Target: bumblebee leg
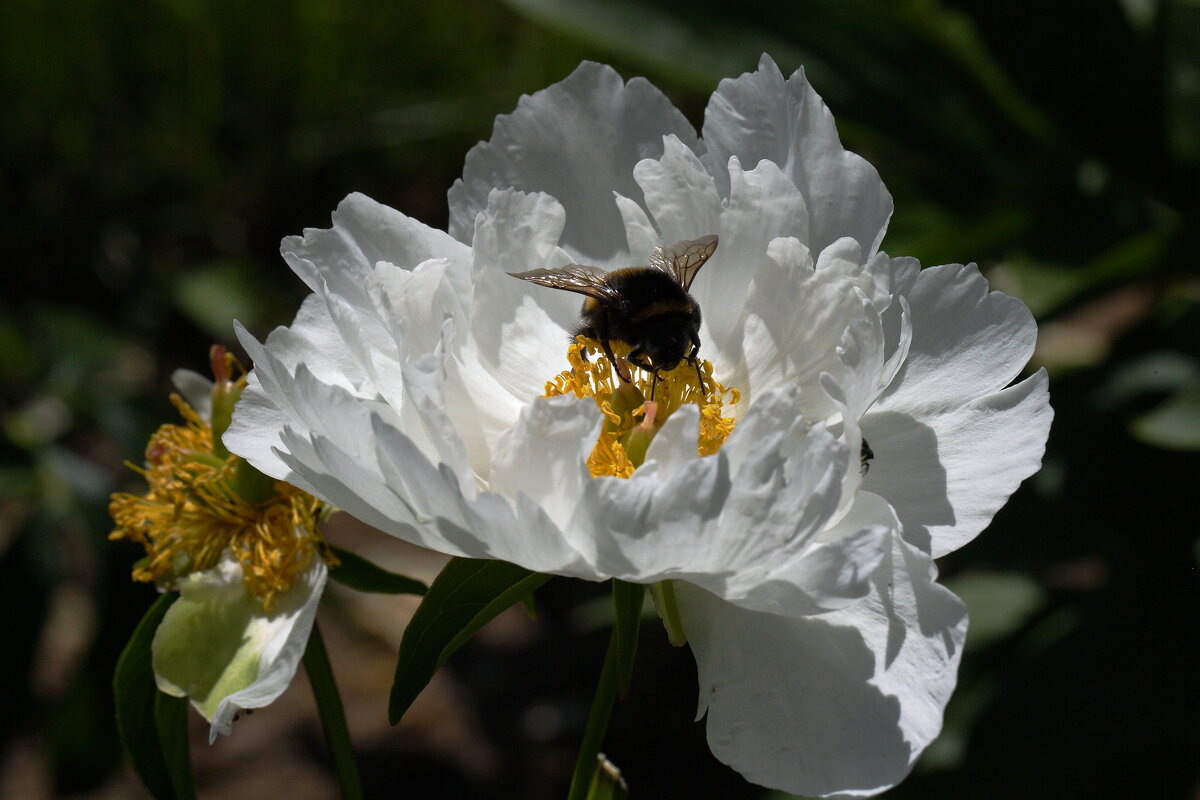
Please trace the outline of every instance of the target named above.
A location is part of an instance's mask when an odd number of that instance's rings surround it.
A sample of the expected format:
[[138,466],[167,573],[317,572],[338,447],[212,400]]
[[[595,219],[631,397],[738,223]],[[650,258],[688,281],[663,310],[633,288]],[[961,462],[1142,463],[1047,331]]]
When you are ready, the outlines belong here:
[[608,333],[608,324],[606,316],[602,316],[593,329],[594,337],[600,342],[603,352],[617,373],[621,381],[625,383],[632,383],[632,377],[628,367],[616,358],[611,348]]
[[633,364],[643,370],[649,372],[654,371],[655,368],[644,358],[644,349],[640,346],[636,346],[626,357],[626,361]]
[[613,353],[608,339],[605,337],[600,340],[605,354],[609,361],[613,366],[617,373],[621,381],[628,384],[632,384],[632,376],[627,365],[617,359]]
[[649,400],[653,400],[659,376],[659,370],[646,360],[644,348],[639,345],[632,350],[626,357],[626,361],[632,364],[642,370],[652,374],[652,386]]
[[700,339],[696,330],[690,331],[690,337],[693,346],[686,359],[696,368],[699,385],[702,392],[707,396],[707,390],[705,381],[701,372],[697,356],[700,348]]

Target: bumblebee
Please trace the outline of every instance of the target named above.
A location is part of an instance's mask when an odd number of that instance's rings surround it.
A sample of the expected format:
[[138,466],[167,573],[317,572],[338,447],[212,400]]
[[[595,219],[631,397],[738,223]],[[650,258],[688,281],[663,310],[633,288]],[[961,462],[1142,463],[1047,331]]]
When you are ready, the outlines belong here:
[[581,312],[581,322],[571,337],[582,335],[598,341],[623,383],[632,383],[632,374],[624,362],[614,357],[611,341],[623,342],[632,348],[624,360],[653,375],[651,394],[653,398],[660,371],[673,369],[683,360],[696,367],[701,389],[706,391],[697,356],[700,346],[699,329],[701,321],[701,310],[688,291],[698,271],[717,249],[717,235],[708,235],[697,239],[681,241],[670,247],[655,247],[649,258],[649,266],[634,266],[607,272],[596,267],[573,264],[554,269],[543,268],[509,275],[541,285],[586,295]]

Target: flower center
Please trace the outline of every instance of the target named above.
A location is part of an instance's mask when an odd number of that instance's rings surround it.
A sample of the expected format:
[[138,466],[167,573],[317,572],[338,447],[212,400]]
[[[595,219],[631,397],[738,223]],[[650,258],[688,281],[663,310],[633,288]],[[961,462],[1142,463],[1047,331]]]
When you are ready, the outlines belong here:
[[[712,363],[703,359],[694,364],[685,360],[673,369],[651,373],[625,361],[633,376],[630,385],[621,381],[598,341],[579,335],[566,351],[570,367],[547,382],[544,397],[572,394],[579,398],[592,397],[606,417],[606,422],[586,464],[593,477],[605,475],[627,478],[642,464],[653,437],[669,417],[682,406],[689,403],[700,406],[698,454],[704,456],[716,453],[735,427],[734,418],[722,416],[723,406],[736,404],[741,397],[737,388],[727,388],[714,380]],[[623,360],[633,348],[621,342],[611,341],[613,355]]]
[[150,490],[144,495],[114,493],[109,507],[116,526],[109,539],[125,538],[143,545],[148,555],[134,566],[133,579],[170,586],[182,575],[215,568],[226,551],[241,564],[247,589],[269,609],[275,596],[288,590],[295,576],[310,567],[313,558],[325,549],[315,526],[321,502],[282,481],[267,479],[236,456],[215,456],[212,427],[176,394],[170,398],[187,423],[183,425],[163,425],[152,436],[146,448],[147,468],[130,467],[147,478]]

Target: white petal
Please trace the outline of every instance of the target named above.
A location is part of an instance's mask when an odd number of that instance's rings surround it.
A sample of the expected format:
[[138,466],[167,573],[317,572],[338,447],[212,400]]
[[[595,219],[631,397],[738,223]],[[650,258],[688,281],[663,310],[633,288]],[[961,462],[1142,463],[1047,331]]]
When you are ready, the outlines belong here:
[[840,416],[840,440],[846,445],[845,454],[847,461],[846,467],[842,480],[842,489],[838,509],[834,516],[834,520],[840,519],[856,502],[862,493],[858,492],[862,478],[862,438],[857,416],[848,410],[846,398],[840,383],[830,373],[822,373],[821,378],[822,386],[828,397],[835,405]]
[[[471,337],[464,337],[464,341],[448,353],[444,365],[446,372],[446,411],[467,446],[470,462],[481,480],[487,482],[493,457],[493,449],[502,435],[515,423],[523,406],[530,399],[517,397],[501,384],[492,366],[485,360],[476,341]],[[561,340],[565,357],[567,341],[564,335]],[[564,357],[561,364],[565,366],[566,362]]]
[[628,480],[598,479],[590,483],[581,508],[596,522],[597,571],[632,581],[648,583],[670,578],[693,582],[730,601],[751,608],[773,610],[788,608],[815,611],[842,605],[866,592],[865,578],[877,565],[880,551],[869,543],[890,528],[871,528],[827,546],[816,541],[835,509],[844,461],[842,446],[821,429],[811,429],[795,412],[794,399],[784,393],[764,398],[752,407],[720,452],[707,458],[694,458],[696,408],[683,408],[670,418],[651,448],[647,462]]
[[620,211],[625,228],[631,264],[647,264],[650,252],[659,244],[659,237],[645,210],[632,199],[616,194],[614,198]]
[[594,580],[600,579],[545,512],[523,493],[509,498],[493,492],[480,492],[473,499],[463,494],[453,473],[447,468],[436,468],[421,456],[401,433],[377,422],[375,437],[384,467],[386,484],[413,509],[417,529],[391,525],[382,529],[406,540],[437,551],[476,558],[494,558],[518,564],[535,571],[567,575]]
[[[291,326],[275,328],[263,343],[279,365],[278,375],[269,380],[265,377],[261,382],[274,390],[276,381],[293,372],[301,362],[323,382],[355,391],[368,380],[356,353],[342,338],[342,332],[330,314],[329,307],[323,295],[314,293],[305,298]],[[257,367],[263,347],[240,324],[235,322],[235,331]]]
[[431,352],[440,344],[444,320],[464,317],[466,312],[464,307],[470,296],[469,274],[467,270],[456,271],[448,260],[441,258],[432,258],[421,262],[413,269],[405,269],[386,262],[376,264],[373,289],[378,288],[380,309],[395,338],[407,344],[409,357]]
[[[364,413],[351,393],[343,387],[326,385],[310,372],[306,361],[302,361],[294,377],[276,356],[277,352],[286,357],[294,352],[286,347],[267,349],[236,322],[235,329],[241,342],[256,365],[235,409],[232,422],[223,437],[226,446],[263,473],[288,482],[310,493],[321,495],[307,479],[293,471],[281,456],[282,438],[295,426],[307,432],[311,420],[321,431],[336,426],[342,429],[356,419],[362,421]],[[312,394],[328,399],[330,405],[322,408],[322,400],[313,401]],[[279,341],[277,334],[287,329],[276,329],[274,341]],[[353,443],[353,436],[347,436],[348,442]]]
[[284,427],[274,453],[285,468],[311,486],[314,494],[366,523],[419,546],[448,554],[476,558],[495,558],[520,564],[534,570],[594,579],[600,579],[541,508],[523,494],[510,499],[491,492],[475,492],[460,471],[431,462],[414,441],[377,413],[366,416],[345,413],[341,427],[326,427],[332,434],[311,430],[303,433]]
[[491,140],[477,144],[467,155],[463,176],[450,190],[450,233],[463,242],[471,239],[477,214],[486,207],[491,189],[512,187],[527,192],[544,192],[556,198],[567,209],[563,245],[575,262],[608,267],[628,267],[631,255],[625,251],[625,230],[613,196],[613,191],[641,203],[641,191],[633,179],[633,166],[640,160],[662,154],[662,136],[672,133],[693,149],[698,146],[694,129],[662,93],[643,79],[635,78],[626,84],[611,67],[585,62],[563,81],[529,96],[522,97],[514,113],[497,117]]
[[285,427],[280,436],[281,443],[276,452],[283,463],[312,487],[312,494],[367,524],[404,539],[420,543],[418,529],[422,522],[420,515],[394,487],[388,485],[388,476],[373,456],[371,465],[349,456],[334,443],[319,434],[303,434]]
[[645,195],[645,202],[665,245],[669,246],[681,240],[697,238],[719,232],[721,207],[713,180],[694,151],[675,136],[665,136],[663,143],[663,155],[657,159],[646,159],[638,163],[634,169],[634,174]]
[[[389,419],[400,429],[406,431],[420,450],[437,463],[446,465],[457,476],[464,491],[473,485],[473,470],[467,456],[465,444],[454,423],[447,413],[447,405],[445,397],[446,377],[442,362],[431,353],[402,367],[404,394],[403,403],[398,410],[394,406],[384,407],[376,406],[382,418]],[[400,416],[390,414],[399,410]]]
[[1040,371],[1020,383],[955,407],[896,411],[887,406],[875,406],[861,419],[863,434],[876,454],[862,486],[883,496],[895,508],[909,541],[931,550],[935,558],[957,549],[983,530],[1023,479],[1039,470],[1053,413],[1049,405],[1046,372]]
[[471,331],[483,365],[509,394],[524,401],[542,394],[546,380],[564,369],[569,330],[579,318],[580,295],[519,280],[506,273],[562,264],[556,246],[563,222],[563,209],[553,198],[543,194],[525,194],[507,190],[493,192],[486,210],[477,217],[474,241],[473,293],[471,300]]
[[468,248],[444,232],[431,228],[361,194],[354,193],[346,197],[339,205],[333,216],[333,227],[329,229],[306,229],[304,235],[284,238],[280,249],[288,262],[313,291],[321,291],[320,278],[341,295],[349,299],[366,300],[364,285],[378,262],[388,262],[409,270],[428,258],[442,258],[465,267],[469,258]]
[[326,566],[317,558],[307,572],[297,575],[290,589],[275,598],[270,614],[246,590],[240,565],[227,555],[215,569],[193,574],[180,581],[181,597],[168,611],[156,632],[152,648],[157,685],[163,691],[174,696],[189,696],[193,706],[211,721],[210,742],[219,734],[228,734],[239,710],[266,707],[287,689],[302,658],[326,579]]
[[209,740],[214,741],[217,733],[229,734],[231,724],[239,710],[265,707],[280,696],[290,684],[304,654],[327,577],[327,569],[319,558],[305,575],[297,577],[297,581],[289,591],[278,599],[278,605],[262,624],[261,630],[248,631],[247,635],[253,640],[265,635],[269,637],[264,643],[258,680],[253,684],[225,698],[213,717]]
[[807,237],[807,216],[803,196],[772,162],[762,162],[747,172],[734,157],[727,166],[731,191],[720,216],[720,241],[717,253],[697,278],[691,292],[703,310],[707,334],[716,349],[722,352],[721,360],[733,363],[740,355],[741,322],[745,315],[744,305],[731,299],[746,297],[751,282],[766,260],[770,243],[781,237],[791,237],[803,242]]
[[248,382],[236,407],[231,425],[222,437],[222,441],[229,450],[244,458],[259,471],[277,479],[285,480],[311,493],[311,486],[301,479],[293,483],[294,475],[274,451],[278,447],[280,433],[289,423],[288,418],[275,403],[272,397],[262,391],[257,370],[249,373]]
[[[463,293],[469,285],[469,249],[452,238],[361,195],[350,195],[338,206],[331,229],[307,229],[303,237],[287,237],[280,246],[285,259],[316,293],[306,301],[292,326],[275,331],[267,342],[289,368],[304,360],[323,382],[345,386],[366,396],[378,393],[389,399],[402,393],[398,365],[431,349],[444,315],[459,310],[453,296]],[[420,276],[404,277],[388,274],[418,269],[434,259],[441,269],[425,268]],[[399,323],[395,312],[407,312],[415,305],[420,313]],[[411,343],[405,331],[417,331],[418,346]]]
[[1005,389],[1031,356],[1037,328],[1023,302],[998,292],[988,292],[987,283],[974,266],[948,265],[924,270],[914,280],[908,295],[912,332],[906,361],[862,421],[862,430],[877,455],[864,485],[885,497],[897,509],[908,539],[939,556],[958,548],[979,533],[1025,477],[1039,469],[1051,418],[1044,372]]
[[185,369],[176,369],[171,376],[172,382],[188,404],[202,419],[211,421],[212,413],[212,391],[214,382],[197,372]]
[[809,796],[859,797],[877,794],[903,779],[918,755],[940,730],[942,710],[953,688],[966,627],[965,606],[937,583],[930,558],[895,539],[890,568],[879,572],[871,596],[845,609],[813,617],[788,617],[750,611],[733,606],[700,589],[681,584],[676,588],[684,627],[697,661],[700,687],[699,717],[707,713],[708,741],[715,755],[755,783]]
[[771,257],[755,275],[745,302],[745,327],[742,333],[744,364],[736,365],[730,381],[747,392],[752,403],[759,392],[769,392],[779,387],[794,386],[799,389],[804,413],[812,419],[824,419],[837,413],[839,409],[828,400],[819,377],[826,372],[840,377],[844,369],[839,350],[847,327],[853,322],[860,322],[867,310],[850,277],[831,270],[805,268],[807,253],[796,240],[784,238],[773,241],[769,251]]
[[376,311],[374,304],[364,298],[368,305],[355,305],[325,287],[321,293],[331,320],[336,328],[340,342],[353,358],[355,371],[364,375],[363,379],[355,384],[356,393],[365,396],[378,393],[388,399],[400,397],[403,390],[399,377],[399,367],[408,356],[406,342],[398,341]]
[[702,135],[708,150],[706,161],[723,197],[729,193],[723,170],[731,156],[737,156],[743,164],[753,165],[764,159],[776,163],[798,188],[806,200],[809,224],[808,245],[814,254],[844,235],[857,239],[866,255],[878,249],[892,211],[892,200],[874,168],[862,158],[842,148],[831,113],[806,80],[802,68],[785,81],[774,62],[764,54],[756,72],[722,81],[707,106]]
[[872,404],[886,385],[883,381],[885,354],[885,344],[883,324],[870,301],[860,289],[855,286],[851,293],[859,302],[858,313],[848,320],[836,350],[841,362],[839,387],[844,396],[845,408],[844,413],[857,418]]
[[373,443],[370,438],[372,412],[371,405],[339,386],[325,384],[310,372],[305,364],[301,364],[287,384],[287,398],[291,404],[292,413],[289,422],[294,429],[305,434],[321,436],[334,443],[352,459],[377,469],[374,457]]
[[922,270],[907,296],[912,320],[912,339],[907,359],[878,404],[883,408],[907,410],[956,406],[1007,386],[1020,372],[1033,353],[1037,331],[1031,312],[1020,300],[998,292],[988,292],[988,285],[976,266],[943,265]]
[[489,488],[508,496],[522,492],[539,504],[560,527],[566,528],[575,514],[586,486],[592,479],[584,463],[598,437],[603,419],[599,408],[589,399],[581,400],[567,396],[552,398],[538,398],[523,407],[517,424],[502,436],[496,449]]

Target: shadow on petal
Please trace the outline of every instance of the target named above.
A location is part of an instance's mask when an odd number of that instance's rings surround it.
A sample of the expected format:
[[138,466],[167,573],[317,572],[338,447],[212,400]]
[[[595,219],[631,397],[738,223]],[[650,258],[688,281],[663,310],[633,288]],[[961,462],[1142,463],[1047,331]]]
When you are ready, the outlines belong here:
[[916,754],[903,732],[901,701],[873,685],[877,658],[857,627],[830,624],[821,616],[795,618],[748,611],[731,605],[698,588],[679,583],[677,589],[686,632],[697,661],[700,690],[699,716],[707,712],[708,742],[714,754],[752,782],[806,795],[824,795],[840,792],[851,796],[873,794],[905,777]]
[[893,508],[902,524],[904,539],[928,553],[931,548],[930,526],[954,526],[956,517],[948,496],[947,472],[940,458],[938,437],[933,429],[910,416],[895,412],[868,413],[862,422],[864,439],[868,440],[874,453],[868,472],[864,477],[862,488],[884,497]]

